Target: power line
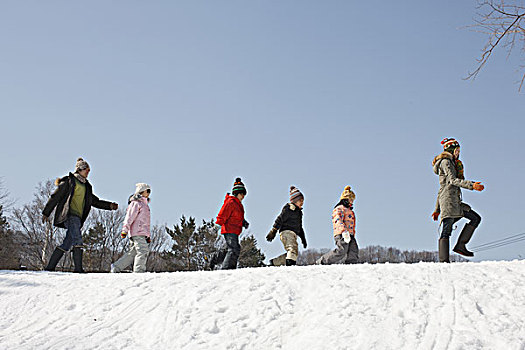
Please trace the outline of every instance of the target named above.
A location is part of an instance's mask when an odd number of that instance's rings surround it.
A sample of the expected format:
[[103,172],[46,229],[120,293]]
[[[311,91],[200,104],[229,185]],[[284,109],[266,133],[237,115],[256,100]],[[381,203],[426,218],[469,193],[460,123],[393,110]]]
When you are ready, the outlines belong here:
[[508,240],[515,238],[522,237],[522,236],[525,237],[525,233],[522,233],[518,234],[504,238],[491,242],[483,244],[473,247],[473,249],[477,249],[485,246],[494,244]]
[[501,247],[512,244],[517,243],[523,241],[525,241],[525,237],[522,238],[502,243],[497,244],[492,246],[488,246],[484,248],[473,250],[477,252],[488,250],[489,250]]
[[472,251],[477,252],[489,250],[497,248],[516,243],[520,242],[525,241],[525,233],[515,235],[511,236],[501,239],[480,245],[476,246],[471,249]]

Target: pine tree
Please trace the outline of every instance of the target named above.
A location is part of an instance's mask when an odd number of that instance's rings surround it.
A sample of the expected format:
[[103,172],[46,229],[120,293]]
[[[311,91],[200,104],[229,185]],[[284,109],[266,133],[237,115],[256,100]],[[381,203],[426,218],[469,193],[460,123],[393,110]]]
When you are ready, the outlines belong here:
[[213,220],[207,222],[203,220],[202,226],[198,227],[198,236],[199,248],[196,252],[196,262],[198,270],[203,270],[205,266],[206,258],[216,251],[215,244],[219,231]]
[[196,269],[193,258],[193,254],[195,249],[196,244],[194,235],[196,230],[195,218],[191,217],[187,220],[184,215],[180,220],[180,225],[174,225],[173,231],[166,226],[166,232],[170,235],[174,242],[171,252],[166,257],[173,261],[171,262],[175,270],[191,271]]
[[253,235],[249,235],[242,238],[240,243],[241,247],[241,250],[238,263],[240,268],[247,267],[260,267],[265,266],[264,262],[265,256],[262,252],[257,246],[257,241]]
[[100,271],[102,267],[104,262],[105,248],[104,244],[105,239],[106,231],[103,225],[99,222],[95,222],[95,224],[91,227],[84,233],[82,238],[85,252],[84,257],[84,268],[88,271]]
[[179,271],[194,271],[204,269],[205,261],[205,257],[211,254],[214,250],[214,244],[217,234],[217,230],[212,220],[208,222],[204,221],[202,225],[197,227],[195,222],[195,218],[182,216],[179,225],[174,225],[173,229],[165,228],[168,234],[173,239],[174,243],[170,251],[163,254],[163,258],[169,261],[169,266],[172,270]]

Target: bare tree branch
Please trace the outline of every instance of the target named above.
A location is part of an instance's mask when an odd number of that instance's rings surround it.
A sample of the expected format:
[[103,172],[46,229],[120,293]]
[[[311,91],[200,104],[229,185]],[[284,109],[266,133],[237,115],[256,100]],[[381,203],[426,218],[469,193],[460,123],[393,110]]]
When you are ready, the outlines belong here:
[[14,199],[13,201],[10,197],[10,193],[6,188],[5,186],[3,177],[0,177],[0,206],[2,206],[4,210],[4,211],[8,211],[12,206],[14,203]]
[[[525,53],[525,30],[522,26],[522,22],[525,18],[525,7],[515,4],[509,4],[503,1],[486,0],[484,1],[479,1],[477,6],[478,12],[477,14],[478,18],[474,20],[475,24],[469,28],[475,28],[473,31],[484,33],[489,36],[488,40],[483,49],[481,56],[477,59],[478,65],[473,72],[469,72],[465,80],[471,79],[474,80],[490,58],[495,49],[499,46],[505,47],[507,51],[507,60],[514,51],[519,43],[522,47],[521,51]],[[520,92],[525,80],[525,72],[522,72],[519,88]],[[523,70],[523,66],[520,66],[520,70]]]

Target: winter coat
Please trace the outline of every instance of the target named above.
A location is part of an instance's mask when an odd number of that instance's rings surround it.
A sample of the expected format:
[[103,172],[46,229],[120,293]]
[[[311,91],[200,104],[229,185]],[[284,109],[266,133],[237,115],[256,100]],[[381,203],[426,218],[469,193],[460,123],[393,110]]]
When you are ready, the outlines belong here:
[[463,216],[463,211],[469,209],[468,205],[462,203],[461,187],[466,189],[473,190],[473,181],[464,180],[457,177],[457,172],[453,156],[448,152],[444,152],[434,158],[433,163],[433,170],[439,177],[440,187],[437,198],[435,212],[441,213],[441,219],[450,218],[459,218]]
[[238,235],[242,232],[244,217],[244,208],[241,202],[237,197],[227,194],[223,205],[216,219],[216,223],[221,226],[221,234],[229,233],[233,233]]
[[[57,179],[55,183],[58,187],[51,196],[42,212],[44,216],[49,217],[55,208],[54,222],[54,226],[62,228],[66,228],[64,224],[68,216],[70,202],[76,186],[76,179],[73,173],[69,173],[69,175],[59,179]],[[92,206],[99,209],[110,210],[111,208],[111,202],[100,200],[97,196],[92,193],[92,185],[86,180],[85,185],[86,189],[85,193],[83,213],[81,219],[81,225],[83,225],[88,216]]]
[[122,231],[129,234],[130,237],[137,236],[144,236],[149,237],[151,236],[150,227],[150,210],[147,198],[140,196],[133,197],[127,209]]
[[300,237],[304,245],[306,242],[305,234],[302,225],[302,218],[303,214],[301,208],[291,203],[287,203],[283,208],[280,214],[275,221],[273,227],[280,232],[287,230],[293,231],[296,235]]
[[355,225],[356,221],[355,218],[355,214],[351,207],[348,208],[341,204],[335,207],[332,214],[332,218],[334,234],[334,237],[340,235],[345,231],[354,236],[355,234]]

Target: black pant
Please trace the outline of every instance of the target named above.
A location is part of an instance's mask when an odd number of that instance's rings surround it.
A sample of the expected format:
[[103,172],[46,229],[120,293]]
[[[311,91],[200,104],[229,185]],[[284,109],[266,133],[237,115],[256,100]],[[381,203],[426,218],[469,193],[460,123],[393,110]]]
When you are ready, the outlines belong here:
[[[462,218],[446,218],[442,220],[443,226],[442,232],[440,238],[450,238],[454,224]],[[471,209],[467,211],[463,211],[463,217],[470,220],[469,224],[476,228],[479,224],[481,220],[481,216]]]
[[239,242],[239,236],[231,233],[227,233],[223,235],[226,240],[227,246],[227,252],[223,263],[222,270],[232,269],[236,269],[238,260],[240,255],[241,248]]
[[217,251],[212,254],[209,261],[212,266],[216,266],[222,264],[223,264],[224,261],[227,254],[227,248],[220,247]]

